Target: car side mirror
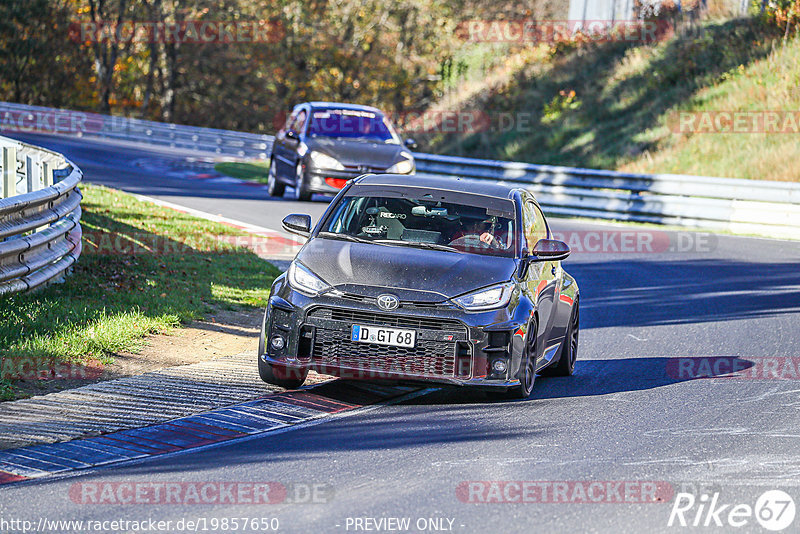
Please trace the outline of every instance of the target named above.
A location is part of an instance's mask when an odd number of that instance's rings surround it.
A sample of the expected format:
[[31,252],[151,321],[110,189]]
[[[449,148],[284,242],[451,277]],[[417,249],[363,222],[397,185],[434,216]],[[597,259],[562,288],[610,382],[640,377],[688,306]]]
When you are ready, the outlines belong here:
[[293,130],[288,130],[285,135],[285,137],[291,139],[295,140],[299,140],[299,136],[298,133]]
[[311,216],[306,214],[289,214],[283,219],[282,224],[284,229],[289,232],[295,234],[305,237],[309,237],[311,230]]
[[414,150],[418,148],[418,144],[417,143],[414,139],[410,138],[406,138],[404,142],[404,145],[408,148],[412,150]]
[[547,261],[557,261],[565,259],[568,257],[571,251],[568,245],[562,241],[550,239],[540,239],[535,245],[532,252],[532,260]]

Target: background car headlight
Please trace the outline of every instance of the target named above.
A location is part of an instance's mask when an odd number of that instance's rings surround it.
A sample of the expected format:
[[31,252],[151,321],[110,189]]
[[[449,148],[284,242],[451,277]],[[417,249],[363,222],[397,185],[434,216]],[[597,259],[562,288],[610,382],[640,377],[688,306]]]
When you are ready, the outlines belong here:
[[407,158],[397,162],[387,169],[386,173],[409,174],[414,171],[414,164],[413,157],[407,152],[401,153],[401,157]]
[[345,170],[343,164],[336,159],[324,153],[316,151],[311,151],[309,157],[314,167],[325,169],[338,170]]
[[453,299],[457,304],[468,310],[485,310],[507,306],[513,291],[513,285],[509,283],[494,286],[470,293]]
[[296,261],[291,263],[287,275],[289,283],[292,287],[300,292],[309,296],[316,296],[332,287],[330,286],[315,275],[307,268]]

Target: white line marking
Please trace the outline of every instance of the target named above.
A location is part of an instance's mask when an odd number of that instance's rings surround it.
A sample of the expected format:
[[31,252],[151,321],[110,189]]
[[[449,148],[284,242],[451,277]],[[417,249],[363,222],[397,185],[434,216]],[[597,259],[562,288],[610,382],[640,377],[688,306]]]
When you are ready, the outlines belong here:
[[139,194],[131,193],[131,195],[140,200],[176,210],[208,220],[238,227],[248,232],[273,237],[294,238],[285,233],[272,229],[217,215],[174,203]]

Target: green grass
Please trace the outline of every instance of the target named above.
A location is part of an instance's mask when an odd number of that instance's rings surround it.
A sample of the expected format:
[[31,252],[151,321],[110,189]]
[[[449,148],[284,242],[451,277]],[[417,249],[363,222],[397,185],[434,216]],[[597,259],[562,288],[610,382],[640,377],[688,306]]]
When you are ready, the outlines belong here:
[[800,168],[789,164],[800,157],[799,134],[679,134],[668,128],[668,120],[677,110],[797,110],[800,102],[800,39],[790,39],[784,44],[779,30],[755,18],[703,22],[691,31],[681,32],[657,44],[614,42],[589,44],[583,47],[565,46],[543,59],[533,56],[520,68],[506,76],[501,83],[486,87],[461,107],[481,110],[496,118],[505,113],[524,118],[505,130],[496,126],[488,131],[417,136],[424,150],[447,154],[594,168],[800,181]]
[[263,183],[267,183],[267,175],[269,167],[269,162],[255,161],[249,162],[221,162],[216,164],[214,168],[217,172],[236,178],[251,181]]
[[[247,249],[235,247],[220,240],[220,236],[243,235],[233,228],[144,202],[124,193],[99,186],[84,185],[82,226],[84,231],[83,253],[72,274],[65,282],[29,294],[13,295],[0,300],[0,354],[4,360],[30,359],[44,366],[58,362],[108,361],[114,352],[135,350],[141,347],[143,336],[167,331],[220,309],[232,310],[265,306],[271,284],[280,271]],[[13,398],[13,381],[4,378],[0,382],[0,398]],[[139,244],[136,253],[111,254],[109,250],[133,249],[133,243]]]

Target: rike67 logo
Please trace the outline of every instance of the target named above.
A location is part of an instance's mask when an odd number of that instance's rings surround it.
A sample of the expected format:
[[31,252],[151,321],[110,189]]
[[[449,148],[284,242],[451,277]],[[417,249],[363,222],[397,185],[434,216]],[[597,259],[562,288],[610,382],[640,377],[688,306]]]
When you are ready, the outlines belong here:
[[677,493],[668,521],[668,526],[691,527],[730,527],[738,529],[747,526],[754,527],[754,520],[765,530],[774,532],[783,531],[793,524],[796,513],[795,502],[789,494],[780,490],[769,490],[760,495],[753,505],[745,503],[725,503],[720,500],[720,493],[716,492],[711,495],[703,493],[698,496],[692,493]]

